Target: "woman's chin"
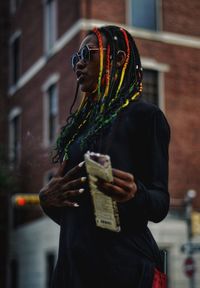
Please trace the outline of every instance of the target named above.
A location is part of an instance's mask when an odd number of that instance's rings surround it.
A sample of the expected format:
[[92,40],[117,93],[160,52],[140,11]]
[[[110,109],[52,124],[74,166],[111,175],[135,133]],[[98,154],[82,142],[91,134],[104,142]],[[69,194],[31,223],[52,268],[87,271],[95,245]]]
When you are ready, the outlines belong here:
[[80,85],[80,88],[82,92],[89,93],[94,93],[96,89],[96,86],[95,88],[92,84],[92,86],[84,85],[84,83],[80,84],[82,83],[78,84]]

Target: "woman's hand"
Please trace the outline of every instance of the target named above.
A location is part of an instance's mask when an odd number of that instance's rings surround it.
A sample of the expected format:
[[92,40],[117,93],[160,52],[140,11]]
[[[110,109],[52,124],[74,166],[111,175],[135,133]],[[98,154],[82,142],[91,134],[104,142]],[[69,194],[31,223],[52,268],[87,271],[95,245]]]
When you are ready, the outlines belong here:
[[39,194],[41,205],[47,206],[62,207],[66,206],[71,207],[78,207],[79,205],[71,199],[74,197],[79,195],[84,192],[83,185],[83,184],[86,180],[86,177],[77,178],[77,175],[84,163],[85,162],[81,162],[81,163],[70,170],[69,170],[65,176],[61,177],[53,177],[49,183],[42,188]]
[[137,192],[137,186],[134,180],[134,176],[132,174],[116,169],[112,169],[113,177],[113,182],[111,183],[105,181],[101,179],[98,179],[97,185],[100,191],[109,196],[114,200],[118,202],[125,202],[129,200],[134,197],[136,192]]

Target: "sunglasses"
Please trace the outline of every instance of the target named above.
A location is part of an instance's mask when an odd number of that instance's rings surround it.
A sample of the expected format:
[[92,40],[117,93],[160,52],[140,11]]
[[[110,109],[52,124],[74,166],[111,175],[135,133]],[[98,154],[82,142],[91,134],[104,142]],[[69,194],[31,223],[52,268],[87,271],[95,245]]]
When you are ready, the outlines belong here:
[[[85,62],[89,62],[91,58],[91,52],[99,51],[99,48],[91,48],[87,45],[86,45],[82,47],[79,52],[73,54],[71,58],[71,62],[73,70],[75,70],[75,68],[77,64],[80,60],[83,60]],[[106,48],[103,48],[103,50],[106,50]]]

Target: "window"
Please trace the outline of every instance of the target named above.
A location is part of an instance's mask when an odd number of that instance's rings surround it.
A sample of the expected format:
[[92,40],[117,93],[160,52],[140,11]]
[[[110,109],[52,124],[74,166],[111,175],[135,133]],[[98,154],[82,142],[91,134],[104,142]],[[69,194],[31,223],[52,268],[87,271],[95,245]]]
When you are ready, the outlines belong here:
[[10,42],[10,68],[11,85],[15,85],[19,79],[20,75],[20,48],[21,36],[19,32],[12,37],[12,38]]
[[44,6],[45,20],[45,27],[44,31],[45,35],[45,51],[48,53],[53,47],[56,40],[56,32],[57,28],[56,17],[56,0],[45,0]]
[[52,276],[55,264],[55,253],[51,252],[48,252],[46,255],[46,288],[50,288],[51,286],[51,284]]
[[155,70],[144,69],[143,74],[143,98],[149,102],[153,103],[153,104],[157,105],[159,104],[158,81],[158,72]]
[[16,109],[12,110],[9,116],[9,159],[12,166],[16,166],[18,165],[20,161],[21,147],[21,109],[19,108],[14,108]]
[[47,147],[51,144],[53,144],[56,139],[58,128],[58,85],[57,83],[59,79],[59,75],[60,74],[56,73],[50,76],[43,85],[42,87],[43,95],[43,107],[44,111],[43,115],[44,115],[43,121],[44,127],[43,132],[43,136],[44,146]]
[[131,4],[130,14],[131,22],[130,24],[136,27],[152,30],[157,30],[160,28],[159,13],[162,10],[159,7],[161,0],[130,0]]
[[47,92],[48,96],[48,117],[48,134],[49,142],[51,143],[55,140],[57,132],[58,109],[57,104],[57,89],[56,84],[50,86]]

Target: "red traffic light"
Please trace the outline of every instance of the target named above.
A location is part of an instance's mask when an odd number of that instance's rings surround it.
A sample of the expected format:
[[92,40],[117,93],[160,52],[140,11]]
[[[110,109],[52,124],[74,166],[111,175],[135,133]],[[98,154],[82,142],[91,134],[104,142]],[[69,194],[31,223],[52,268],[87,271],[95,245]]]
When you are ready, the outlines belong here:
[[12,201],[13,205],[15,205],[17,207],[21,207],[32,206],[39,205],[39,195],[37,194],[16,194],[12,196]]
[[16,205],[20,206],[24,206],[26,204],[26,200],[24,198],[20,197],[19,196],[16,200]]

